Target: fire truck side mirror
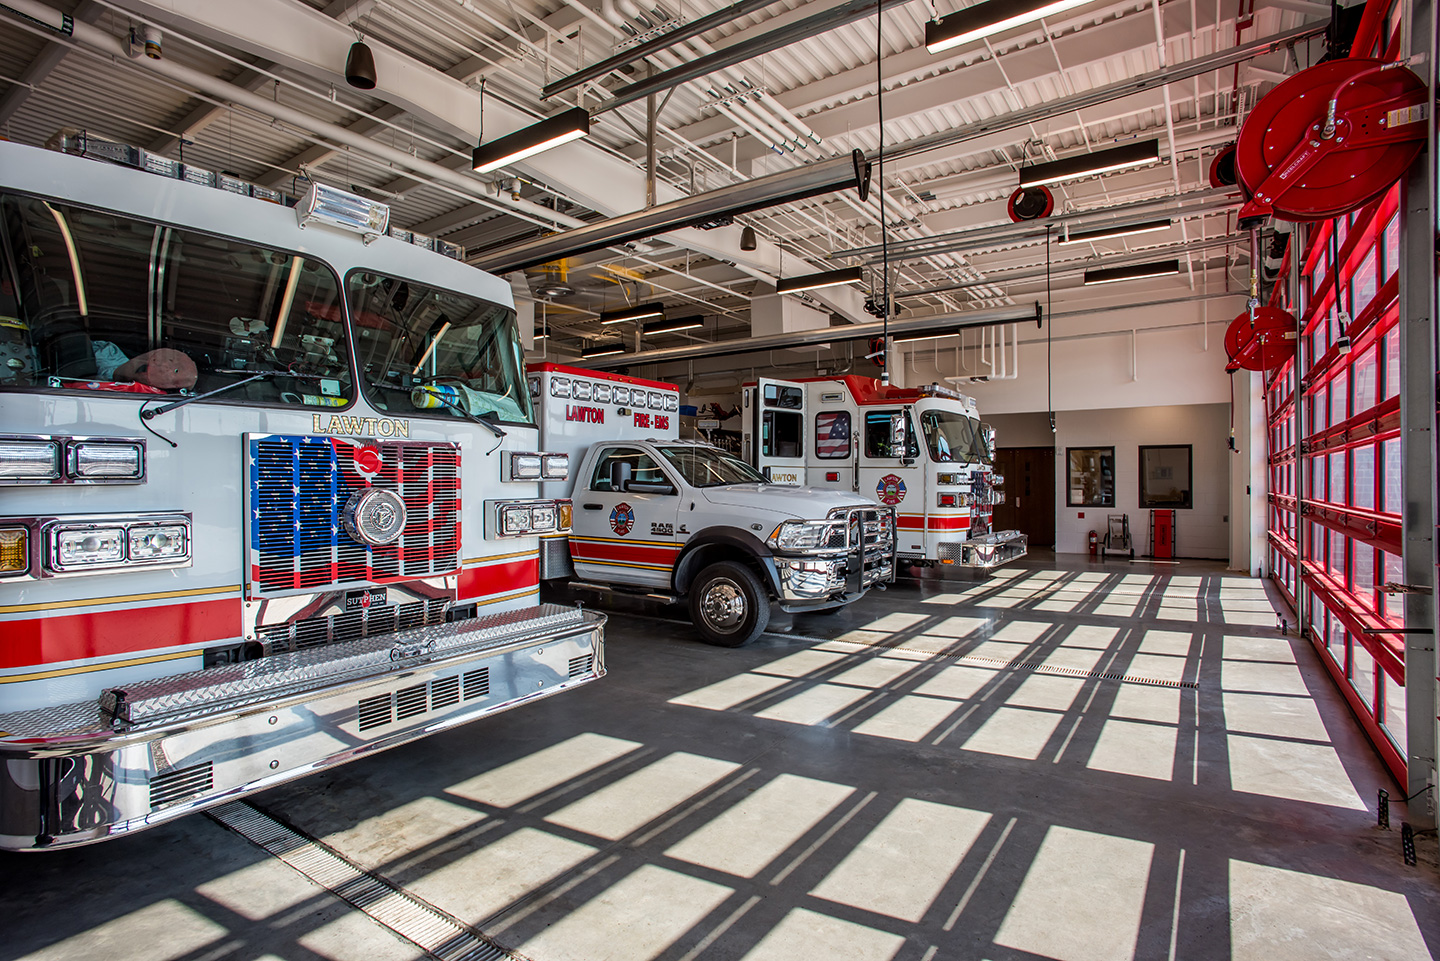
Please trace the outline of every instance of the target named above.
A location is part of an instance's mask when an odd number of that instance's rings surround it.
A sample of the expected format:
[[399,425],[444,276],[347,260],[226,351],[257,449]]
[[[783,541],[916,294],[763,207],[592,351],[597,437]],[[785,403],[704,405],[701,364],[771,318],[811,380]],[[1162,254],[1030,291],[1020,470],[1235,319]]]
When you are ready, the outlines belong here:
[[610,480],[611,490],[615,492],[623,492],[628,491],[632,475],[632,466],[629,462],[622,460],[616,460],[610,464]]
[[904,415],[894,413],[890,418],[890,442],[891,450],[897,452],[896,456],[902,456],[907,446],[907,433]]

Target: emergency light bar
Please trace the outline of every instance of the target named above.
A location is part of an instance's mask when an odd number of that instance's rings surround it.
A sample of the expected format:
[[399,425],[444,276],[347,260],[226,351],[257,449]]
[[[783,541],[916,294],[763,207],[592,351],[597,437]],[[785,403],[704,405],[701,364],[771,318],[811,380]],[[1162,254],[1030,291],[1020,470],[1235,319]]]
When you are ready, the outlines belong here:
[[302,229],[314,221],[365,235],[367,243],[387,231],[389,223],[390,211],[388,206],[336,188],[313,182],[295,206],[298,224]]

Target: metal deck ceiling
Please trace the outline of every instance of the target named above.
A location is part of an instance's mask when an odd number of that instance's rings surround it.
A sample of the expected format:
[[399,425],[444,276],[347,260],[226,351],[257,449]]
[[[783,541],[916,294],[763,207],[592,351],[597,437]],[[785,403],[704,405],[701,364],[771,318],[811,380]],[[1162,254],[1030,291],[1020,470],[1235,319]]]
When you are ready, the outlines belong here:
[[[0,14],[0,134],[41,145],[61,127],[75,127],[177,156],[183,133],[185,160],[286,189],[302,168],[318,179],[366,190],[392,204],[395,225],[443,236],[479,251],[534,234],[533,224],[351,148],[327,147],[321,135],[252,110],[197,95],[137,65],[77,47],[39,79],[26,76],[55,41]],[[913,0],[883,14],[885,140],[886,148],[1067,97],[1306,23],[1307,4],[1193,0],[1101,2],[935,57],[923,50],[924,22],[965,5],[953,0]],[[1004,206],[1022,164],[1093,150],[1132,138],[1160,138],[1162,162],[1137,172],[1078,181],[1055,189],[1058,213],[1204,189],[1211,155],[1234,134],[1244,111],[1281,78],[1320,55],[1312,41],[1259,61],[890,162],[883,169],[891,238],[908,239],[1007,221]],[[701,191],[822,158],[878,149],[875,22],[873,15],[744,62],[660,97],[657,178],[672,189]],[[426,69],[477,89],[483,78],[487,101],[539,115],[576,103],[576,90],[543,101],[541,86],[613,53],[627,25],[643,33],[626,0],[274,0],[324,14]],[[556,341],[571,346],[604,335],[592,314],[629,296],[663,300],[677,312],[700,312],[710,318],[702,337],[745,335],[749,297],[763,292],[776,264],[748,266],[701,243],[671,238],[647,243],[642,255],[613,250],[574,259],[569,280],[578,292],[544,311]],[[268,61],[261,32],[232,41],[172,27],[165,34],[165,57],[425,160],[465,170],[471,143],[434,118],[396,108],[382,94],[355,91],[318,72]],[[788,271],[831,266],[827,253],[880,241],[878,197],[861,206],[853,197],[827,196],[741,217],[783,251]],[[902,263],[895,278],[900,291],[1002,278],[1044,256],[1034,241],[967,250]],[[601,217],[586,204],[604,185],[542,177],[523,167],[490,176],[491,192],[540,203],[583,221]],[[705,34],[695,47],[677,48],[654,69],[736,45],[824,8],[821,3],[782,0]],[[1210,240],[1233,231],[1233,214],[1223,211],[1192,218],[1165,233],[1069,248],[1066,256],[1095,258],[1153,246]],[[596,116],[592,147],[644,167],[644,101]],[[1017,279],[907,301],[908,316],[1009,302],[1033,294],[1034,281]],[[55,9],[80,14],[117,37],[158,8],[146,0],[43,0]],[[1164,282],[1173,290],[1225,283],[1242,250],[1197,252],[1197,274]],[[747,81],[762,92],[763,119],[744,107],[739,122],[718,110],[710,94],[726,79]],[[653,26],[721,10],[725,0],[639,0]],[[778,153],[751,132],[766,124],[785,133],[817,133],[820,142]],[[643,76],[643,67],[585,86],[585,105],[602,105],[610,89]]]

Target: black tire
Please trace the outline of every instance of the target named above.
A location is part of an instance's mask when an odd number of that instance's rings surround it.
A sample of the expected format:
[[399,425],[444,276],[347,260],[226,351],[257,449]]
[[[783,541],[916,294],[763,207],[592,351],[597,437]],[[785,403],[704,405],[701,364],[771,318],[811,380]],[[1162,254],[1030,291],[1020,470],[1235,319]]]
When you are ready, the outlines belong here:
[[691,620],[705,642],[721,647],[740,647],[755,639],[766,629],[770,616],[770,601],[759,580],[747,566],[733,561],[722,561],[707,566],[694,581],[689,592],[688,603]]

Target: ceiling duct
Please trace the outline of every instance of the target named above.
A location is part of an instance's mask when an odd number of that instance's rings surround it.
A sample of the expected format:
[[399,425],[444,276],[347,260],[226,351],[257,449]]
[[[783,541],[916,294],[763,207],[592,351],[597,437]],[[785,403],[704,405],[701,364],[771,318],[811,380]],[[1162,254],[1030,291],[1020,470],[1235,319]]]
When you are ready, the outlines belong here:
[[986,310],[964,311],[905,320],[891,319],[887,325],[881,322],[785,332],[762,336],[643,351],[610,358],[583,366],[601,369],[706,357],[715,357],[884,336],[887,332],[895,336],[930,331],[942,336],[969,327],[992,326],[1005,323],[1041,322],[1042,306],[1036,302]]
[[858,188],[868,178],[869,166],[860,155],[840,157],[787,170],[627,214],[582,227],[539,237],[479,256],[475,264],[493,273],[501,274],[711,221],[723,215],[733,216],[852,187]]

